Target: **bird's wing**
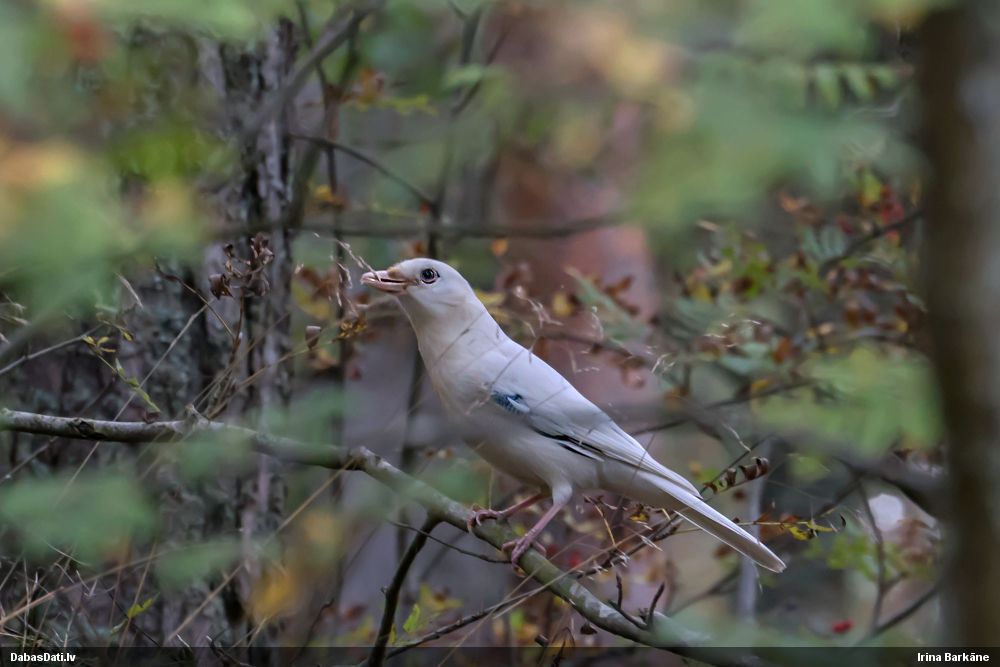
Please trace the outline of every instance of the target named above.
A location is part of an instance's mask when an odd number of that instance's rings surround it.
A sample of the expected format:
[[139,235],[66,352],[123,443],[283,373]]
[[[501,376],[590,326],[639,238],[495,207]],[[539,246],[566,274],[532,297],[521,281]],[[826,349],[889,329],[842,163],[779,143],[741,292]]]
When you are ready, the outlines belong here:
[[[611,474],[602,479],[607,488],[644,503],[669,509],[772,571],[781,572],[785,567],[784,563],[755,537],[705,502],[698,491],[688,480],[658,463],[640,444],[623,430],[606,414],[572,387],[557,371],[512,341],[504,341],[494,351],[478,356],[469,369],[478,381],[485,380],[488,393],[487,409],[508,412],[507,418],[521,420],[530,428],[553,443],[592,460],[595,466],[611,466]],[[614,466],[622,466],[633,473],[624,478]]]
[[661,477],[698,496],[698,491],[688,480],[660,464],[631,436],[622,429],[603,411],[582,395],[560,374],[538,357],[528,353],[513,356],[490,386],[490,399],[495,406],[522,419],[536,432],[583,456],[602,462],[612,461]]

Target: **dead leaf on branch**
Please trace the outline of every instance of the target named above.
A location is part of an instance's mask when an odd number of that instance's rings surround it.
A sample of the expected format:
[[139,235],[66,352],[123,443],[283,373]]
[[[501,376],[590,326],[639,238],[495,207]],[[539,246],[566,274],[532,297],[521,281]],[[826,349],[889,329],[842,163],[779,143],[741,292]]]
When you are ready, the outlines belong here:
[[714,480],[705,483],[704,488],[709,489],[715,494],[735,487],[766,475],[770,470],[770,464],[767,458],[761,457],[754,457],[750,465],[741,464],[737,466],[742,474],[742,481],[735,467],[728,468]]

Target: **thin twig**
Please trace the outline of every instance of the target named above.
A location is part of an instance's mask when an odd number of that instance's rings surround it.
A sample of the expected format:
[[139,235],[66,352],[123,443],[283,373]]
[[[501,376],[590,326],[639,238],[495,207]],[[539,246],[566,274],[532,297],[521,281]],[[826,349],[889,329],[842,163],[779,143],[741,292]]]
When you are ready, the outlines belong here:
[[24,355],[0,369],[0,377],[25,363],[72,345],[82,341],[87,336],[95,332],[98,327],[93,327],[83,334],[74,337],[32,353]]
[[439,520],[431,515],[414,537],[399,563],[390,585],[385,591],[385,604],[377,638],[367,661],[368,667],[381,667],[386,656],[386,647],[390,637],[395,620],[395,616],[401,591],[407,575],[414,560],[426,543],[430,532],[439,524]]
[[936,596],[940,589],[940,581],[933,585],[904,608],[885,621],[877,625],[860,643],[864,643],[873,639],[902,622],[921,609],[925,604]]
[[867,234],[855,240],[841,253],[824,261],[820,266],[818,272],[820,276],[824,275],[837,264],[857,253],[870,243],[875,240],[907,226],[922,218],[924,214],[923,210],[918,208],[914,210],[899,220],[876,228]]
[[697,420],[697,412],[701,412],[743,404],[754,400],[779,394],[808,386],[813,382],[809,380],[801,380],[771,387],[757,392],[709,403],[686,415],[653,426],[631,431],[635,436],[669,429]]
[[515,606],[527,599],[542,592],[544,588],[537,588],[517,595],[513,598],[506,598],[495,604],[478,612],[463,617],[448,625],[426,634],[414,640],[394,648],[388,652],[387,657],[391,658],[408,650],[440,638],[496,613],[506,608]]
[[[502,564],[510,565],[510,560],[506,558],[502,559],[489,556],[459,547],[455,545],[433,536],[428,533],[424,533],[429,539],[450,549],[457,552],[489,563]],[[419,533],[423,530],[408,524],[389,519],[387,522],[399,528]]]
[[651,628],[652,626],[657,605],[666,588],[666,582],[660,584],[660,585],[653,597],[649,608],[643,616],[647,629]]
[[[428,233],[430,225],[429,216],[424,213],[414,212],[399,213],[385,210],[354,208],[337,214],[341,223],[335,227],[330,223],[329,216],[306,215],[296,229],[317,233],[336,232],[346,237],[371,238],[403,238]],[[627,223],[626,218],[612,213],[607,215],[555,221],[543,219],[519,221],[517,225],[467,224],[452,222],[437,229],[442,239],[471,238],[508,238],[557,239]],[[259,221],[248,224],[248,232],[273,229],[271,225]],[[232,236],[231,230],[217,228],[213,234],[222,237]],[[376,218],[385,218],[393,223],[376,222]]]
[[325,138],[295,134],[289,134],[292,138],[312,143],[350,156],[370,166],[406,190],[417,199],[419,203],[428,207],[433,214],[436,209],[436,204],[433,198],[416,185],[386,165],[377,158],[361,150],[336,141]]
[[306,82],[317,66],[328,56],[344,44],[367,16],[379,10],[384,5],[384,0],[375,0],[365,3],[349,3],[340,7],[324,27],[322,34],[318,37],[309,53],[300,61],[286,79],[287,83],[266,101],[258,113],[247,124],[241,133],[245,143],[255,136],[270,119],[281,112]]

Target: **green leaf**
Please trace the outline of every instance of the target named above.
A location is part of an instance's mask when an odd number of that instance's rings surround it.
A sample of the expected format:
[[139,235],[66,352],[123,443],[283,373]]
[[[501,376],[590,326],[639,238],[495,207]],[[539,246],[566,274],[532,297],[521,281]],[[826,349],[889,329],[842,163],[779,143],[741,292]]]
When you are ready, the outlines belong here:
[[190,480],[198,480],[217,475],[220,469],[233,474],[240,474],[254,464],[254,453],[249,442],[242,438],[227,437],[223,434],[216,434],[215,438],[206,434],[187,439],[174,445],[177,456],[176,460],[183,476]]
[[807,483],[815,481],[820,479],[827,475],[830,471],[822,457],[815,455],[796,453],[790,453],[789,458],[792,472],[796,480]]
[[157,596],[155,595],[147,599],[140,604],[134,604],[127,610],[126,617],[128,619],[132,619],[148,610],[155,600]]
[[491,72],[491,68],[485,65],[473,64],[468,64],[449,71],[445,77],[444,84],[444,89],[449,90],[470,86],[479,83],[487,77]]
[[155,569],[157,577],[164,587],[170,589],[177,589],[204,578],[234,563],[241,556],[241,543],[235,539],[217,539],[164,553],[157,562]]
[[111,631],[113,635],[121,631],[127,625],[128,621],[143,613],[149,609],[158,596],[159,595],[154,595],[140,604],[134,604],[127,610],[125,619],[115,625]]
[[0,519],[20,540],[31,555],[56,555],[52,547],[74,551],[82,560],[101,559],[113,555],[131,539],[147,537],[153,529],[155,517],[152,507],[136,482],[129,477],[110,473],[82,474],[74,481],[69,475],[52,478],[22,480],[0,490]]
[[827,64],[821,64],[814,67],[813,76],[817,91],[821,100],[831,109],[837,109],[840,105],[842,97],[841,83],[837,70],[834,66]]
[[905,447],[924,448],[935,445],[943,433],[933,374],[927,360],[914,354],[897,351],[887,353],[873,346],[863,344],[844,357],[826,356],[811,362],[802,369],[807,377],[812,377],[823,396],[818,399],[813,388],[804,388],[784,396],[764,399],[758,408],[762,421],[787,431],[812,433],[819,436],[819,442],[834,444],[838,447],[851,446],[864,453],[880,453],[902,437]]
[[900,72],[894,67],[887,65],[876,65],[868,68],[868,73],[877,83],[882,89],[894,89],[899,85],[901,78]]
[[403,630],[408,634],[414,634],[421,626],[421,610],[419,604],[414,604],[410,612],[403,625]]
[[868,102],[874,97],[876,90],[873,82],[866,67],[858,64],[849,64],[842,67],[841,71],[848,88],[857,99],[862,102]]

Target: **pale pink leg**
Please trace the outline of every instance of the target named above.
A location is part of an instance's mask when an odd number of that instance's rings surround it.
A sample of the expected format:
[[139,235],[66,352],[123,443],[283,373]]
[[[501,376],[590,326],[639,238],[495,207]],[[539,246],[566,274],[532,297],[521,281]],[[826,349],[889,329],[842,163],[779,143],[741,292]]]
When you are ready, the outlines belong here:
[[511,562],[516,566],[519,560],[532,545],[546,525],[566,506],[567,502],[555,502],[554,500],[552,507],[544,513],[537,523],[522,537],[504,544],[501,548],[503,550],[511,549]]
[[507,518],[516,513],[533,505],[547,496],[543,493],[538,493],[521,502],[515,504],[503,510],[481,509],[473,509],[467,520],[467,529],[471,534],[474,525],[481,525],[482,521],[489,519],[499,520]]

